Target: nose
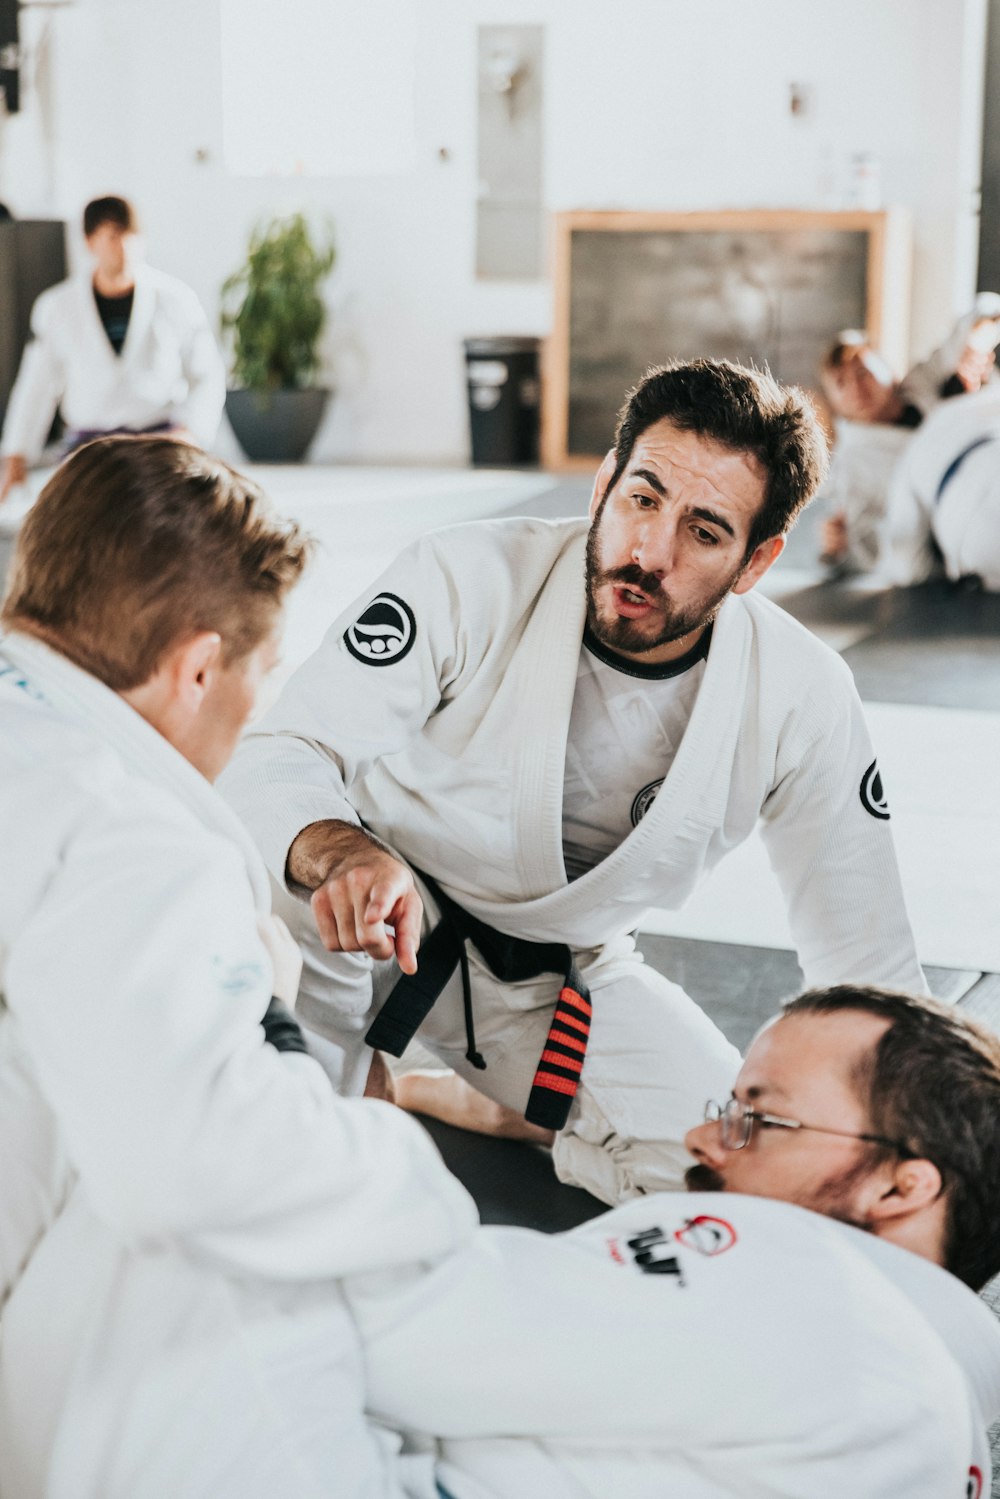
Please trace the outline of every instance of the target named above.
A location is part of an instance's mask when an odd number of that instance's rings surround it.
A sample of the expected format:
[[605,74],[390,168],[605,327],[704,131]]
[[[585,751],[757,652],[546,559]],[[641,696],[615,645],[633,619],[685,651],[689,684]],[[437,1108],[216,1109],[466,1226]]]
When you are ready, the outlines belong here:
[[726,1160],[728,1153],[722,1145],[720,1124],[716,1122],[704,1122],[694,1127],[687,1132],[684,1143],[688,1152],[700,1162],[719,1171]]
[[661,512],[646,519],[635,534],[631,551],[632,559],[642,571],[660,578],[670,571],[674,561],[676,538],[676,522],[674,518]]

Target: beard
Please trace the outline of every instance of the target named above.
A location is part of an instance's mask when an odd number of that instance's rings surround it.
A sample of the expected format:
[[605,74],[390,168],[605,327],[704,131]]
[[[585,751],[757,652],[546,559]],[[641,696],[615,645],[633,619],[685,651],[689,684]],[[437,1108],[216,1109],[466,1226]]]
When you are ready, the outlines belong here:
[[[640,654],[681,639],[708,626],[714,619],[720,606],[744,571],[746,565],[743,561],[716,591],[679,608],[670,598],[656,575],[645,572],[635,563],[609,569],[602,569],[598,549],[598,530],[603,507],[602,503],[588,534],[586,553],[587,613],[589,627],[594,636],[610,650],[631,654]],[[648,632],[649,620],[631,620],[615,615],[604,617],[599,613],[598,592],[605,584],[619,584],[640,589],[660,606],[663,621],[653,635]]]
[[[741,1181],[738,1191],[748,1195],[763,1195],[804,1208],[868,1232],[873,1231],[874,1223],[870,1216],[863,1215],[855,1205],[856,1190],[869,1178],[873,1163],[869,1155],[844,1171],[823,1181],[814,1188],[804,1190],[779,1198],[773,1193],[755,1194],[751,1185]],[[685,1171],[685,1189],[690,1192],[721,1192],[729,1190],[723,1177],[712,1168],[702,1163],[698,1163]]]

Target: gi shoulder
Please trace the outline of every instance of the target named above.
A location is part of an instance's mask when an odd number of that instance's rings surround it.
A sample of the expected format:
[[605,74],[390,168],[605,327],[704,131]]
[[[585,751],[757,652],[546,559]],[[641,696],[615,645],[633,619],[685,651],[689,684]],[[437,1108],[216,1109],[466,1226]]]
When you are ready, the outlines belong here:
[[586,536],[590,523],[584,518],[552,521],[531,517],[514,517],[462,523],[429,534],[415,544],[416,549],[426,548],[449,579],[462,612],[486,622],[495,615],[507,618],[533,604],[557,562]]
[[852,673],[840,655],[779,605],[754,590],[735,601],[744,608],[752,631],[754,664],[758,673],[762,692],[775,703],[785,700],[791,706],[813,703],[829,708],[831,702],[845,705],[856,700],[857,694]]

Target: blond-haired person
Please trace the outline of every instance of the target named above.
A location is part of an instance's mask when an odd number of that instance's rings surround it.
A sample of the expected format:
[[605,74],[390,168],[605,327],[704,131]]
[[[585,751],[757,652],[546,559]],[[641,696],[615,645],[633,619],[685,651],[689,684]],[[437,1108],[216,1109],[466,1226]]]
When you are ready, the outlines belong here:
[[19,1499],[151,1499],[155,1496],[393,1496],[401,1492],[397,1461],[364,1423],[361,1351],[335,1277],[434,1257],[466,1238],[476,1215],[415,1122],[379,1101],[340,1102],[271,998],[294,995],[298,965],[270,921],[268,880],[248,837],[211,785],[231,754],[278,648],[283,600],[303,569],[308,545],[294,526],[271,515],[257,487],[187,445],[170,440],[112,438],[82,448],[53,476],[24,525],[3,610],[0,644],[0,989],[0,1301],[0,1492]]

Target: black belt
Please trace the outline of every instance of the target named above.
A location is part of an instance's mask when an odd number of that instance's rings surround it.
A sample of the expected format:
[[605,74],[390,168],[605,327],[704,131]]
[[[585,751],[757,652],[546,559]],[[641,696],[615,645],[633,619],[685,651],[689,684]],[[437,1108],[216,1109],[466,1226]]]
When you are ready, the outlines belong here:
[[516,982],[549,973],[563,975],[559,998],[533,1082],[524,1118],[545,1128],[559,1130],[565,1125],[579,1082],[586,1051],[592,1013],[589,991],[579,975],[571,950],[566,944],[532,942],[500,932],[456,904],[427,874],[417,871],[441,911],[440,921],[420,947],[418,972],[400,976],[368,1031],[365,1039],[372,1048],[400,1057],[457,968],[461,967],[467,1042],[466,1059],[479,1070],[488,1065],[475,1044],[471,988],[466,941],[471,941],[494,976],[502,982]]

